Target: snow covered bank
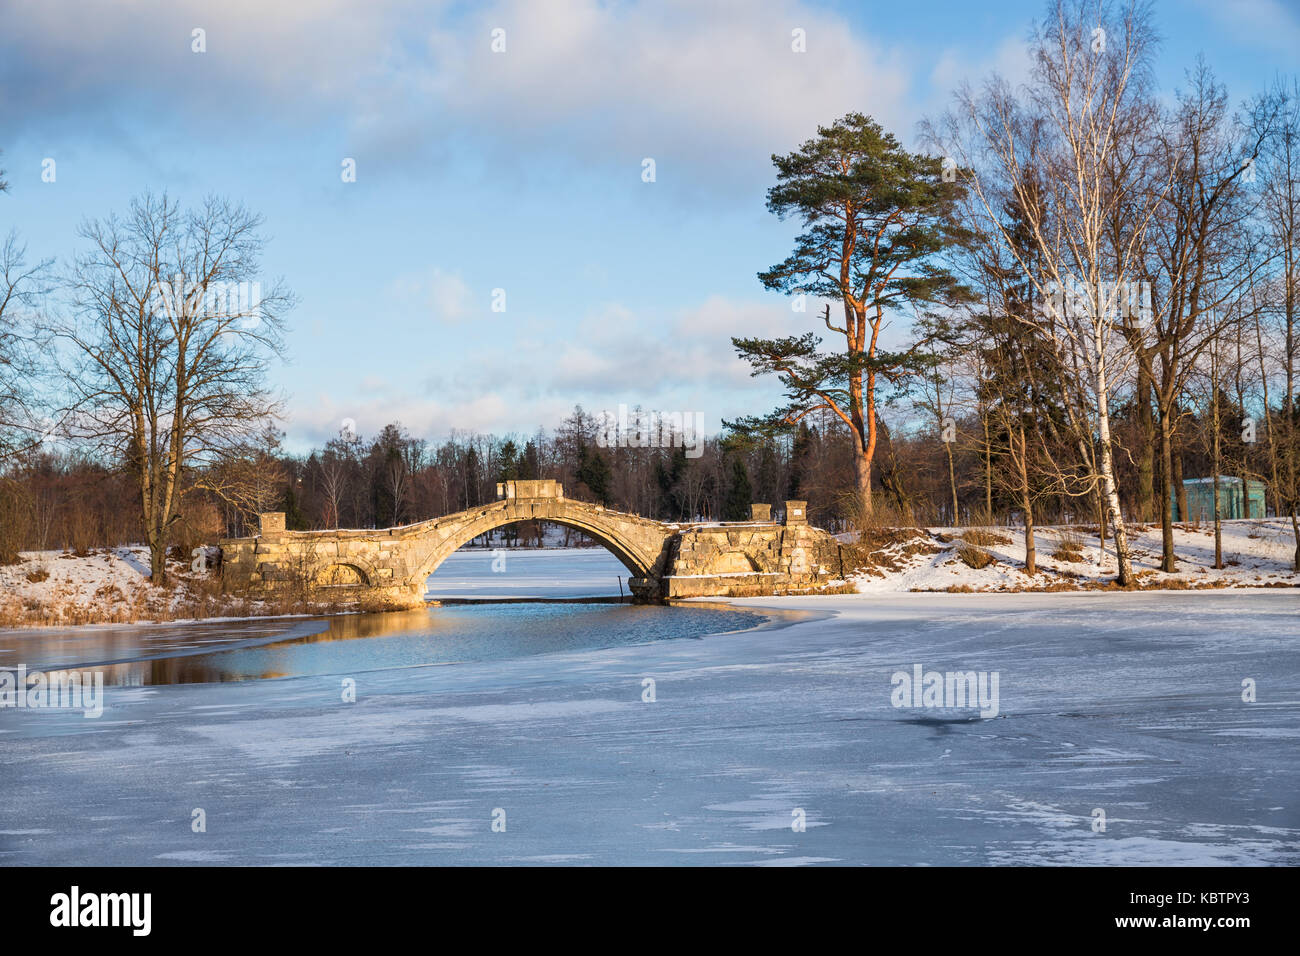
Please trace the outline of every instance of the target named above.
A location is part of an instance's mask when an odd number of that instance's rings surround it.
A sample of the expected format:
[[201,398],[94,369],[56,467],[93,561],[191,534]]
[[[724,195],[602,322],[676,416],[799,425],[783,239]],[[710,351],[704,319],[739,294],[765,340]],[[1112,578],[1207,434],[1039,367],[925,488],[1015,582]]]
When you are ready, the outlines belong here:
[[55,551],[23,552],[19,564],[0,566],[0,627],[56,626],[150,622],[172,622],[327,612],[332,608],[292,599],[256,600],[221,593],[219,574],[211,570],[195,570],[190,562],[168,559],[169,587],[156,587],[150,581],[149,550],[141,545],[76,553]]
[[[1024,529],[998,527],[972,530],[959,528],[916,530],[911,534],[893,533],[892,540],[871,551],[871,564],[850,577],[859,593],[914,591],[1046,591],[1091,589],[1108,585],[1117,573],[1112,540],[1108,540],[1104,555],[1094,527],[1075,526],[1071,528],[1036,528],[1037,573],[1032,577],[1025,573]],[[1213,525],[1174,525],[1177,571],[1170,573],[1160,572],[1161,532],[1159,525],[1131,525],[1129,531],[1134,567],[1144,589],[1300,587],[1300,575],[1291,570],[1295,545],[1288,519],[1225,520],[1222,525],[1224,569],[1215,569]]]

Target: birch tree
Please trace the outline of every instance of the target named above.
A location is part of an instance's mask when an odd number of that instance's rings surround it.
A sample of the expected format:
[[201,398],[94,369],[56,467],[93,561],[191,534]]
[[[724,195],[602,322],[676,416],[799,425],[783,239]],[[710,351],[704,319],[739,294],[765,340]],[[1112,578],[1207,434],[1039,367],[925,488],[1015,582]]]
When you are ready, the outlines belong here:
[[[1032,70],[1023,96],[995,75],[979,93],[963,87],[955,110],[928,133],[953,159],[982,210],[980,227],[1016,256],[1020,270],[1032,284],[1037,306],[1026,320],[1051,346],[1068,395],[1078,395],[1079,430],[1096,448],[1095,478],[1115,540],[1118,584],[1126,587],[1134,581],[1124,514],[1116,475],[1111,405],[1133,359],[1117,318],[1125,303],[1120,296],[1140,274],[1140,250],[1156,206],[1166,187],[1151,189],[1147,181],[1125,174],[1124,159],[1141,125],[1134,120],[1150,107],[1149,70],[1155,42],[1147,5],[1133,0],[1121,6],[1104,0],[1056,0],[1043,24],[1036,25],[1031,42]],[[1028,225],[1033,262],[1017,250],[999,213],[1010,202]],[[1130,226],[1118,249],[1108,228],[1121,208]]]

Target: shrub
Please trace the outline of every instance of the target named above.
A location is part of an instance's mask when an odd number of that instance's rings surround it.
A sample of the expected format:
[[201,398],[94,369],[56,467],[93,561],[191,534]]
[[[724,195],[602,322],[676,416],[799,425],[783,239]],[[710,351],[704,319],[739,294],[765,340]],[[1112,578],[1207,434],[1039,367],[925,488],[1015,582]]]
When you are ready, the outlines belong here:
[[957,549],[957,555],[961,561],[969,567],[978,570],[988,566],[994,562],[993,556],[983,549],[965,541]]
[[1009,545],[1012,541],[1007,537],[995,531],[992,515],[982,509],[972,514],[972,524],[958,535],[960,539],[978,548],[986,548],[995,545]]
[[1085,561],[1082,549],[1084,545],[1082,533],[1077,529],[1071,526],[1064,526],[1055,530],[1056,540],[1052,553],[1053,559],[1063,562],[1078,563]]

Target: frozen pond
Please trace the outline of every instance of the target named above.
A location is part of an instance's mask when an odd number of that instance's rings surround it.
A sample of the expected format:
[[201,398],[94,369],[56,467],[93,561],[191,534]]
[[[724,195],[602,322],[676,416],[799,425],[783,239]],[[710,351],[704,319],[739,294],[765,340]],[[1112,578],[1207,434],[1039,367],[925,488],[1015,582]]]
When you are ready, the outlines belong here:
[[558,598],[615,597],[627,592],[628,570],[609,552],[602,548],[497,551],[484,549],[463,549],[450,556],[427,581],[427,594],[432,599],[457,597],[470,598],[520,598],[535,597]]
[[[951,865],[1026,863],[1251,865],[1300,863],[1300,599],[1289,591],[847,596],[737,601],[740,608],[826,612],[798,623],[690,640],[668,640],[433,666],[397,666],[272,680],[107,689],[104,716],[92,720],[70,710],[0,710],[0,864],[320,863],[898,864]],[[894,674],[923,669],[999,675],[997,716],[984,719],[971,708],[894,707]]]

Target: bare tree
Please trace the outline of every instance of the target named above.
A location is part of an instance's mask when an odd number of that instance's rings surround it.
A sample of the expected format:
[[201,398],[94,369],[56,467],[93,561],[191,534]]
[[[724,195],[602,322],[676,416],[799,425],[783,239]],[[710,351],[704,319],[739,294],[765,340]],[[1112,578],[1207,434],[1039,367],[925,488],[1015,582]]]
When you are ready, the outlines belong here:
[[259,431],[242,442],[223,449],[202,475],[195,477],[195,487],[208,491],[236,508],[245,524],[254,527],[259,515],[276,509],[283,499],[288,476],[287,470],[280,457],[282,433],[268,420]]
[[[1272,90],[1256,99],[1252,113],[1252,132],[1266,132],[1258,166],[1250,171],[1261,186],[1264,228],[1270,247],[1277,252],[1263,286],[1270,301],[1267,311],[1280,340],[1279,362],[1283,379],[1280,420],[1267,422],[1275,499],[1290,516],[1295,544],[1293,567],[1300,572],[1300,412],[1296,402],[1296,375],[1300,349],[1300,81],[1278,82]],[[1274,424],[1279,426],[1275,441]]]
[[16,233],[10,232],[0,244],[0,465],[43,438],[37,409],[36,384],[41,379],[42,367],[41,355],[31,322],[31,313],[47,290],[43,280],[52,260],[28,263],[25,247],[20,244]]
[[212,197],[187,212],[165,195],[147,194],[133,201],[127,216],[88,221],[79,230],[90,249],[78,255],[67,278],[72,317],[56,326],[55,334],[69,346],[78,363],[69,372],[76,432],[123,460],[138,482],[140,508],[155,583],[166,583],[165,557],[169,531],[179,518],[181,498],[198,487],[193,469],[237,448],[258,425],[277,413],[280,405],[264,383],[267,356],[282,352],[283,314],[292,306],[292,296],[276,281],[264,293],[256,280],[263,244],[260,217],[227,200]]
[[1243,176],[1261,147],[1262,133],[1242,138],[1228,116],[1226,94],[1202,62],[1190,74],[1190,85],[1159,137],[1156,160],[1166,168],[1169,184],[1153,220],[1147,245],[1150,262],[1145,271],[1152,290],[1152,308],[1144,329],[1130,329],[1136,358],[1153,394],[1157,411],[1162,537],[1162,571],[1175,571],[1171,497],[1176,493],[1175,441],[1181,397],[1202,353],[1213,352],[1225,330],[1230,307],[1248,292],[1259,265],[1248,224],[1255,204],[1244,188]]
[[347,429],[342,429],[338,436],[329,441],[317,462],[321,487],[325,500],[323,517],[327,526],[338,529],[340,521],[340,509],[346,495],[351,475],[358,456],[359,441],[354,433]]

